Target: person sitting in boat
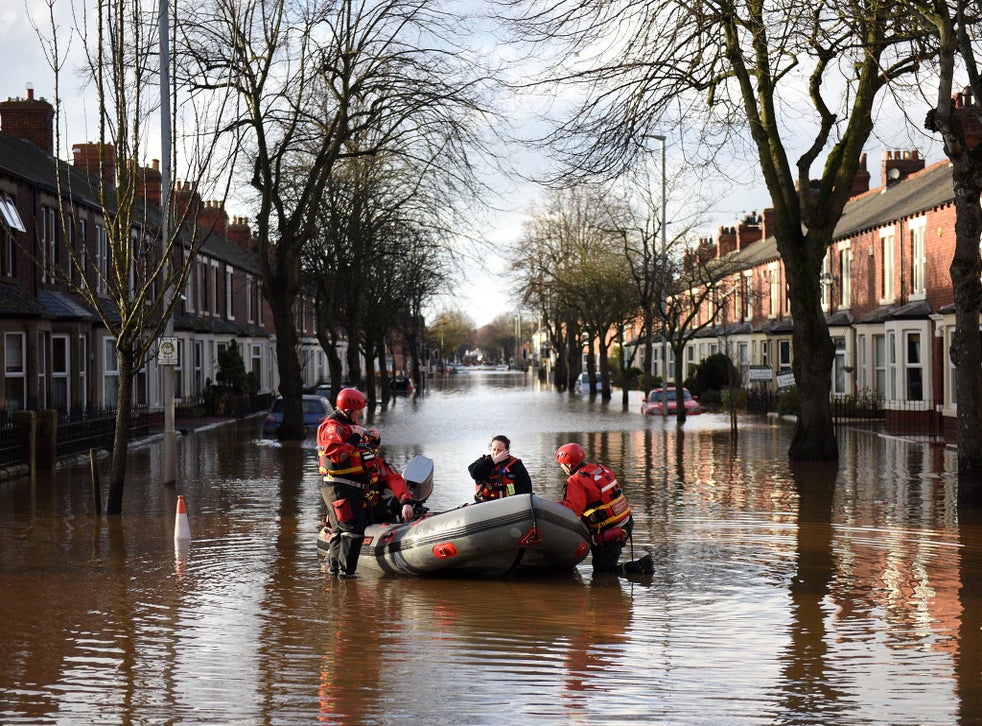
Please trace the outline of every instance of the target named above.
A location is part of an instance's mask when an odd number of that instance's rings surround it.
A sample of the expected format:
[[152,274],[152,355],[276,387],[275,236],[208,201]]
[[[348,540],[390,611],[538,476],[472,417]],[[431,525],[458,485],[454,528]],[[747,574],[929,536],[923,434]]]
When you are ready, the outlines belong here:
[[584,449],[578,443],[567,443],[556,451],[555,458],[567,476],[561,503],[573,511],[584,522],[591,533],[591,554],[594,573],[631,574],[650,574],[653,570],[651,555],[646,555],[637,560],[619,565],[619,559],[627,539],[631,536],[634,524],[630,506],[618,483],[614,473],[605,466],[586,462]]
[[522,461],[510,454],[510,441],[505,435],[497,435],[491,441],[489,454],[485,454],[469,465],[468,470],[471,477],[475,482],[476,488],[474,499],[478,502],[488,501],[516,494],[532,494],[532,487],[529,475]]
[[335,411],[322,422],[317,431],[319,467],[325,486],[325,501],[331,502],[327,513],[333,535],[329,541],[328,564],[331,574],[344,578],[354,577],[366,526],[372,522],[372,517],[386,512],[383,496],[385,488],[389,490],[401,508],[402,521],[412,521],[414,514],[411,495],[404,479],[376,453],[381,440],[376,428],[366,429],[361,423],[367,404],[364,394],[354,388],[345,388],[338,392]]

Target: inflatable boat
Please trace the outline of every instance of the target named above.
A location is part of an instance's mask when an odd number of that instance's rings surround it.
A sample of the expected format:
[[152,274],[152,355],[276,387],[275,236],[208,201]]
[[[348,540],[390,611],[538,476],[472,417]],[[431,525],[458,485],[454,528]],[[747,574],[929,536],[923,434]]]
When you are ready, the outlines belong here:
[[[556,502],[528,493],[485,502],[469,504],[440,513],[428,513],[412,522],[374,524],[367,527],[359,561],[359,568],[366,567],[387,573],[413,575],[462,574],[474,576],[501,577],[515,573],[533,571],[556,572],[571,570],[590,553],[589,531],[569,509]],[[423,502],[432,491],[432,460],[417,455],[407,465],[403,475],[416,501]],[[318,534],[318,551],[327,552],[330,531],[325,526]]]

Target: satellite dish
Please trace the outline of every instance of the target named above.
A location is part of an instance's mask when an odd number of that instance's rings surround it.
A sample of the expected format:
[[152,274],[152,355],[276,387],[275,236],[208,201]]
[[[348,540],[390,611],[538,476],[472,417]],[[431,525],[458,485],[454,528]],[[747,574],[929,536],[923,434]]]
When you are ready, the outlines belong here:
[[895,181],[899,179],[901,174],[899,169],[895,167],[888,170],[887,175],[889,179]]

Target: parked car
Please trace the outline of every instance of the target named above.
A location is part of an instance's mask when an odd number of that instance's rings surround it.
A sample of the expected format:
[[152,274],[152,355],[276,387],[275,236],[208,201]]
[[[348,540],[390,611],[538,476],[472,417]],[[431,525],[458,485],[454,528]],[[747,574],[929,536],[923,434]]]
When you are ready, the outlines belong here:
[[398,394],[412,394],[415,389],[412,379],[406,376],[401,376],[397,377],[389,377],[389,387],[392,392]]
[[[333,412],[333,407],[327,399],[319,395],[307,394],[302,398],[304,428],[305,434],[315,433],[320,423]],[[280,426],[283,419],[283,410],[284,402],[282,396],[278,396],[274,401],[262,427],[262,437],[267,438],[277,438]]]
[[313,392],[315,396],[316,395],[320,396],[330,401],[332,400],[332,386],[329,384],[322,384],[317,386]]
[[[575,391],[582,393],[590,393],[589,380],[589,372],[582,372],[577,379],[575,385]],[[600,392],[602,385],[602,377],[599,371],[595,373],[595,391]]]
[[[653,389],[641,405],[641,414],[663,416],[662,405],[665,400],[667,407],[667,415],[675,415],[677,406],[676,395],[677,390],[674,386],[666,390],[659,388]],[[682,388],[683,401],[685,409],[687,415],[697,415],[702,413],[701,407],[696,399],[687,388]]]

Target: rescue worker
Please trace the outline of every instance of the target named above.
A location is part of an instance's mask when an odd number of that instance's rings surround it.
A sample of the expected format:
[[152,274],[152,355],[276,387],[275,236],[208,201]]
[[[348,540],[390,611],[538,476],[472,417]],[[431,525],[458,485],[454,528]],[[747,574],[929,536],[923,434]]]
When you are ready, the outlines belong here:
[[517,494],[532,494],[532,487],[529,475],[522,461],[510,454],[510,441],[505,435],[497,435],[491,441],[489,454],[482,455],[467,468],[476,485],[475,502],[482,502]]
[[631,574],[651,574],[653,570],[652,558],[648,554],[637,560],[621,564],[617,563],[625,543],[633,532],[633,518],[630,507],[612,471],[605,466],[586,462],[583,448],[577,443],[568,443],[557,449],[555,457],[568,478],[564,486],[562,504],[572,510],[585,523],[591,534],[591,554],[594,573]]
[[320,472],[323,477],[322,493],[328,506],[328,518],[332,535],[329,542],[328,563],[331,574],[344,578],[354,578],[366,526],[374,521],[394,519],[385,505],[385,488],[390,491],[397,507],[401,504],[401,518],[405,523],[413,519],[414,511],[410,493],[404,479],[376,453],[381,438],[375,428],[367,429],[361,425],[367,402],[364,394],[354,388],[345,388],[338,392],[335,411],[318,426],[317,439]]

